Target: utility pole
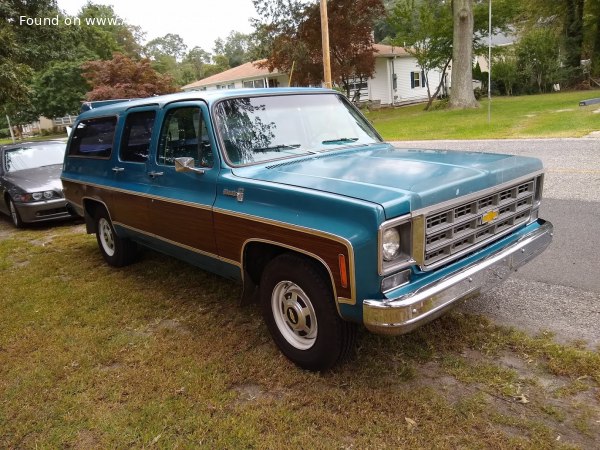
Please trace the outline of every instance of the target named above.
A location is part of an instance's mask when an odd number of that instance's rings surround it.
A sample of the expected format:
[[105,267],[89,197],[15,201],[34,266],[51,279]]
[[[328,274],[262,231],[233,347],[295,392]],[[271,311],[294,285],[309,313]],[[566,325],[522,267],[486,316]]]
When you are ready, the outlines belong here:
[[11,138],[14,145],[16,142],[12,128],[8,114],[7,113],[6,117],[8,125],[9,130],[11,135]]
[[330,61],[329,38],[328,26],[327,5],[327,0],[320,0],[321,25],[322,37],[323,60],[324,72],[324,83],[326,88],[332,88],[331,72]]

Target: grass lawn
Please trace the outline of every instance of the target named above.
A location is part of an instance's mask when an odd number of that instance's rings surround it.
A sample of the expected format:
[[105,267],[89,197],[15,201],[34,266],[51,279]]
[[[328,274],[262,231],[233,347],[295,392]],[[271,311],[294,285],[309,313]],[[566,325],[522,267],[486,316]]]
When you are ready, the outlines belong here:
[[69,223],[14,231],[8,221],[0,218],[0,448],[126,448],[130,447],[193,448],[495,448],[499,449],[596,448],[600,446],[600,352],[585,349],[581,343],[558,345],[548,333],[534,337],[489,323],[486,319],[454,313],[404,337],[386,338],[362,332],[355,357],[349,363],[323,375],[301,371],[284,358],[271,341],[256,306],[238,307],[239,286],[152,251],[143,251],[139,262],[122,270],[108,267],[100,256],[93,236],[85,235],[83,226]]
[[425,112],[422,104],[398,108],[391,108],[374,111],[368,111],[366,115],[386,140],[474,139],[534,138],[549,138],[582,137],[600,129],[600,104],[583,107],[578,106],[580,100],[600,97],[600,90],[513,97],[492,97],[492,122],[488,124],[488,99],[482,99],[480,109],[466,111],[441,109]]

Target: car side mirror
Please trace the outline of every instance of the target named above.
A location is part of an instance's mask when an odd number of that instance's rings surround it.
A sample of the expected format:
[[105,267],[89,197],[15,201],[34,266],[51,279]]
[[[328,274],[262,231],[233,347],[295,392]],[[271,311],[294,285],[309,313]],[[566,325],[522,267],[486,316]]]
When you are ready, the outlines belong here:
[[205,169],[195,168],[194,158],[190,157],[179,157],[175,159],[175,168],[176,172],[194,172],[201,175],[205,174]]

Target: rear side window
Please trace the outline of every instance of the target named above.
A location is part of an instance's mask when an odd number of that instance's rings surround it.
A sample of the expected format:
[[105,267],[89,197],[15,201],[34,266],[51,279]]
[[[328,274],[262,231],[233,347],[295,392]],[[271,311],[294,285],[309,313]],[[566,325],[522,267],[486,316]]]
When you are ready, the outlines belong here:
[[156,111],[145,111],[141,112],[130,113],[126,118],[120,150],[120,160],[131,162],[145,162],[148,158],[151,137],[155,119]]
[[76,156],[102,158],[107,158],[111,155],[117,119],[116,117],[106,117],[104,118],[92,119],[81,121],[74,130],[69,149],[69,156]]

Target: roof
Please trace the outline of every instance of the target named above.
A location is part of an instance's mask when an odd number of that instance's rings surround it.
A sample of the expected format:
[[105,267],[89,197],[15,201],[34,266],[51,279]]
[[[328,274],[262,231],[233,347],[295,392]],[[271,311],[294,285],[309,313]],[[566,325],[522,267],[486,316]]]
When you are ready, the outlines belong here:
[[[266,59],[249,62],[203,79],[197,81],[184,86],[180,89],[187,91],[206,86],[223,83],[223,84],[234,81],[267,76],[275,74],[281,74],[275,69],[272,73],[265,67],[259,67],[259,65],[266,62]],[[409,56],[408,52],[402,47],[379,44],[374,44],[375,53],[375,57]]]
[[377,52],[374,57],[384,57],[405,56],[410,56],[408,52],[403,47],[395,46],[380,44],[374,44],[373,46]]
[[188,91],[165,95],[132,100],[125,100],[121,102],[100,107],[84,112],[79,115],[78,119],[86,119],[90,118],[115,115],[132,108],[147,106],[156,106],[161,108],[168,104],[181,101],[204,101],[210,106],[223,99],[242,97],[252,97],[283,94],[316,94],[331,93],[338,94],[338,92],[333,90],[320,88],[248,88],[246,89],[230,89],[199,91]]
[[265,67],[259,67],[259,64],[267,62],[265,58],[254,62],[248,62],[239,66],[229,69],[225,71],[186,85],[181,88],[184,90],[188,90],[204,86],[221,83],[225,83],[237,80],[241,80],[250,78],[261,77],[279,73],[276,68],[272,73]]

